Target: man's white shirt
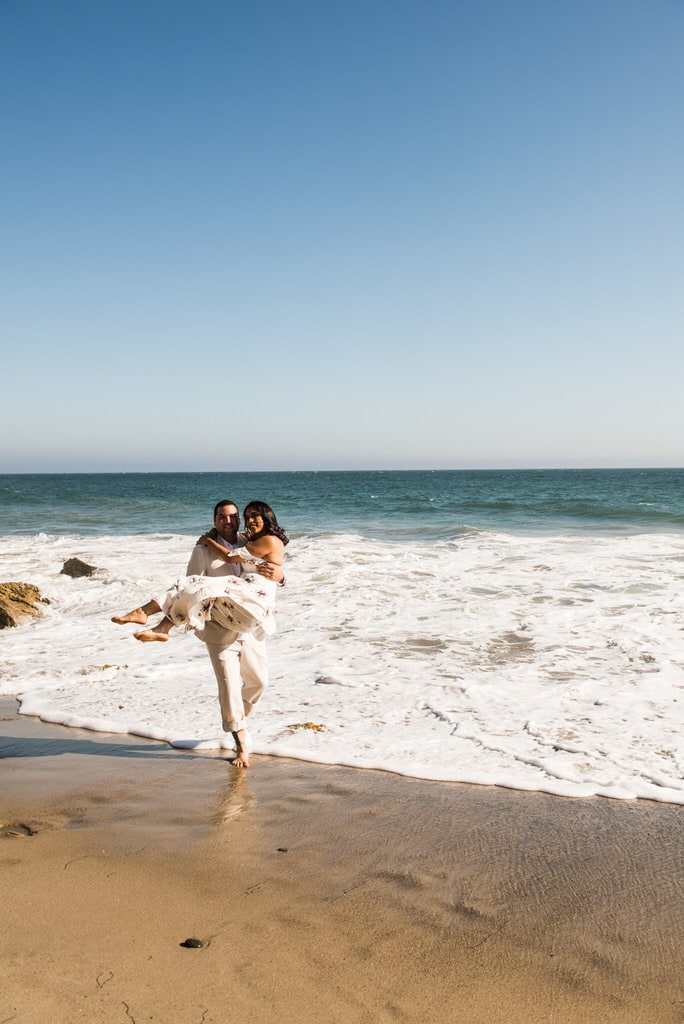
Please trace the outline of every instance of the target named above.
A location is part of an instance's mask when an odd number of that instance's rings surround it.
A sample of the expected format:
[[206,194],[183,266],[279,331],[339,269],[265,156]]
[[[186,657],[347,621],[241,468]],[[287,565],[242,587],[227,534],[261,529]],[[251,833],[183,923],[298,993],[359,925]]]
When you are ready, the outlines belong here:
[[[186,575],[203,575],[211,577],[216,577],[241,574],[241,562],[231,563],[227,562],[210,548],[199,544],[193,548],[186,570]],[[235,551],[247,543],[246,539],[238,534],[238,542],[232,545],[219,536],[216,541],[228,551]]]

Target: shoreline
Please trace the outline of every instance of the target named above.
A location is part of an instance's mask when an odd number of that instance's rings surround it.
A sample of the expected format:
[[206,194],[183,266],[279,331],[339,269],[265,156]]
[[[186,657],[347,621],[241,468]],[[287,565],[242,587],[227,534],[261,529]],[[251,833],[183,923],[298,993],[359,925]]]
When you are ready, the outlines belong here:
[[[17,701],[0,698],[0,833],[5,983],[0,999],[0,1021],[87,1020],[108,1024],[130,1019],[173,1024],[195,1020],[218,1024],[235,1015],[266,1024],[278,1016],[304,1023],[373,1024],[386,1021],[484,1024],[587,1023],[668,1024],[684,1020],[684,987],[680,979],[684,928],[684,826],[680,807],[656,803],[564,798],[492,787],[423,781],[376,771],[321,765],[255,755],[249,772],[240,772],[214,754],[178,750],[159,742],[50,725],[17,713]],[[189,936],[203,940],[201,950],[179,946]]]

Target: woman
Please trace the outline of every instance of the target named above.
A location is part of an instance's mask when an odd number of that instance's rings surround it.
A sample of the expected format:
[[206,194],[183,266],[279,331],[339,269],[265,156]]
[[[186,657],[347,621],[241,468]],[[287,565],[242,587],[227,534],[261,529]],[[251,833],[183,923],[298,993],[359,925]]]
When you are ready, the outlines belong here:
[[242,563],[242,575],[222,577],[192,576],[183,578],[163,594],[125,615],[112,617],[112,621],[119,624],[130,623],[145,625],[150,614],[161,611],[165,615],[156,627],[135,633],[135,638],[143,642],[167,641],[174,624],[188,629],[200,629],[211,618],[221,626],[239,633],[261,630],[266,634],[274,632],[273,611],[277,584],[256,573],[256,565],[261,561],[282,566],[284,559],[284,546],[290,542],[270,506],[261,501],[251,501],[244,510],[244,522],[249,539],[246,546],[231,552],[218,543],[211,534],[204,534],[197,543],[213,549],[214,553],[229,563]]

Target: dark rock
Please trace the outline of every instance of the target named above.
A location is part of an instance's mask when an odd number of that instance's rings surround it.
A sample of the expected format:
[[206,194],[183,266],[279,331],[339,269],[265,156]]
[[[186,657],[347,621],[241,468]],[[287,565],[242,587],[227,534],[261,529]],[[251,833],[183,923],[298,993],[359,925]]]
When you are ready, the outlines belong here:
[[16,627],[21,620],[30,617],[35,617],[39,615],[39,609],[35,607],[37,603],[49,603],[46,599],[42,598],[39,589],[32,584],[16,582],[0,583],[0,628]]
[[190,948],[202,948],[203,944],[202,940],[195,938],[188,938],[179,944],[183,947]]
[[87,577],[92,576],[96,569],[96,567],[90,565],[78,558],[74,557],[64,562],[61,573],[69,576],[73,578]]

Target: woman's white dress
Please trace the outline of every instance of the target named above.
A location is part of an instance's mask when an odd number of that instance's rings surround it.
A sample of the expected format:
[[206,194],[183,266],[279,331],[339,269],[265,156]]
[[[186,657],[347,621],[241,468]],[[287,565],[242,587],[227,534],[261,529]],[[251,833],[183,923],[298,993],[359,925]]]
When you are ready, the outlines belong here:
[[275,632],[274,610],[277,582],[265,578],[256,572],[256,566],[261,560],[250,555],[246,548],[240,548],[239,552],[242,562],[242,574],[238,576],[209,577],[205,576],[190,576],[181,578],[162,595],[155,599],[166,616],[176,625],[191,629],[201,629],[210,618],[220,626],[239,633],[261,630],[267,635]]

